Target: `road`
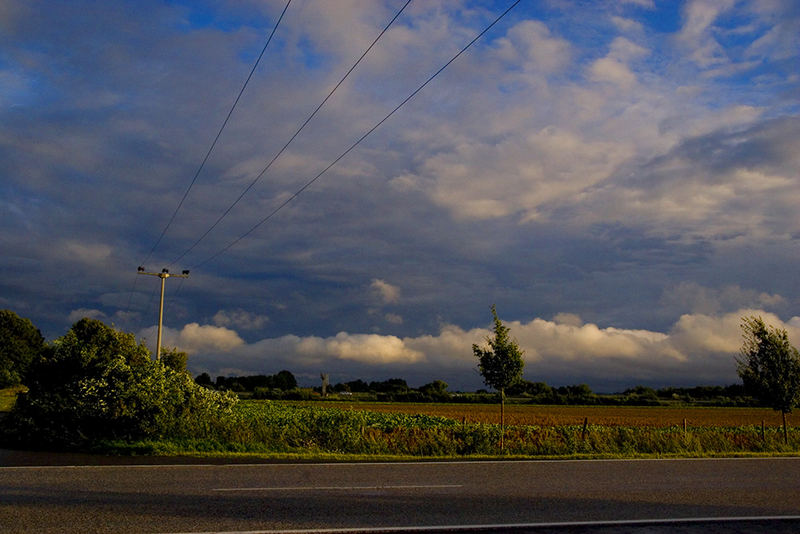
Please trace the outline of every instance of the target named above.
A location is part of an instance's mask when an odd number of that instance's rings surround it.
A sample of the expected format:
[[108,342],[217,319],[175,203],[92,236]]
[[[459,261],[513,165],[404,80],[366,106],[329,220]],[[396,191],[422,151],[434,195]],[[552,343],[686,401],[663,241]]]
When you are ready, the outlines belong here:
[[[793,517],[768,527],[775,531],[800,531],[800,458],[772,459],[593,461],[461,462],[365,464],[158,465],[37,466],[0,467],[0,531],[5,533],[82,532],[233,532],[338,528],[343,529],[425,526],[518,525],[690,518]],[[767,526],[751,524],[738,532],[757,531]],[[618,523],[615,532],[635,532]],[[702,532],[719,531],[701,524]]]

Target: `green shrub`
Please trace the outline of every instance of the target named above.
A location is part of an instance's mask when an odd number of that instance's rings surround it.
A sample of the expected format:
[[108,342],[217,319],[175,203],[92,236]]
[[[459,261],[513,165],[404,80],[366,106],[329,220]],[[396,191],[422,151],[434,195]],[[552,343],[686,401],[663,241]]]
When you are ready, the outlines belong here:
[[29,392],[21,395],[4,426],[3,441],[30,446],[84,447],[97,440],[140,440],[146,438],[185,437],[206,437],[216,434],[231,416],[236,397],[230,393],[224,394],[211,391],[196,384],[187,373],[174,370],[150,359],[146,346],[136,344],[133,335],[119,332],[96,320],[84,319],[76,324],[31,366]]

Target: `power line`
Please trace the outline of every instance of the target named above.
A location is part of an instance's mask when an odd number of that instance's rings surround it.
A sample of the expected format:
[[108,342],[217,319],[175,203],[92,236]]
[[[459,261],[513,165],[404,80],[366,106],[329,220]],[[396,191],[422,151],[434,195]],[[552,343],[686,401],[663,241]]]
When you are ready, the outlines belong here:
[[174,221],[183,204],[209,158],[240,99],[270,43],[292,0],[288,0],[250,72],[240,90],[226,117],[218,131],[213,141],[184,194],[166,225],[145,259],[142,264],[146,263],[150,258],[157,247]]
[[198,268],[210,262],[227,251],[273,217],[282,209],[301,194],[355,148],[425,87],[459,57],[522,1],[516,0],[501,14],[448,61],[382,119],[378,122],[313,178],[261,220],[226,246],[193,267]]
[[305,127],[313,118],[366,56],[410,3],[412,0],[407,0],[405,3],[368,47],[334,87],[285,144],[274,156],[237,198],[201,236],[186,250],[169,265],[171,265],[181,260],[189,253],[206,237],[210,234],[263,176],[273,164],[284,152]]
[[[261,51],[225,118],[214,139],[181,199],[172,214],[169,220],[161,232],[158,238],[141,264],[147,263],[171,226],[194,185],[214,149],[235,109],[255,71],[267,49],[292,0],[287,0],[286,4]],[[138,280],[138,275],[134,280],[130,293],[126,309],[126,312],[130,310],[133,297]]]

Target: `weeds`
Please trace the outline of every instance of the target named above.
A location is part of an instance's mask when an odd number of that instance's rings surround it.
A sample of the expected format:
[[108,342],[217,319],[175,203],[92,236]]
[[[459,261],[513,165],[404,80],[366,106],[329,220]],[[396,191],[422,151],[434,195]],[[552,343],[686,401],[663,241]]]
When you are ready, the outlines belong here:
[[800,448],[800,436],[794,431],[787,446],[779,428],[767,429],[764,435],[759,425],[724,427],[694,427],[685,431],[682,424],[664,427],[588,425],[584,434],[583,425],[514,425],[506,427],[504,452],[499,449],[500,431],[498,424],[472,423],[428,415],[371,412],[331,407],[299,406],[268,402],[243,402],[235,407],[230,418],[170,440],[127,444],[110,442],[104,445],[110,452],[141,454],[197,453],[202,454],[234,453],[442,457],[470,457],[504,455],[522,457],[585,456],[605,457],[660,456],[699,456],[797,452]]

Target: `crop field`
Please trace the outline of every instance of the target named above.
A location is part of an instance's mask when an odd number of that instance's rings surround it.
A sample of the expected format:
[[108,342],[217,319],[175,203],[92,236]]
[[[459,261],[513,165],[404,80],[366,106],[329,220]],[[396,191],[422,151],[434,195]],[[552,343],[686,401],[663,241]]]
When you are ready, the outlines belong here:
[[[529,405],[507,404],[505,408],[505,421],[507,425],[538,426],[560,426],[581,425],[586,418],[590,424],[604,426],[664,427],[682,425],[685,418],[688,426],[696,427],[731,427],[762,424],[762,420],[768,428],[782,425],[780,413],[765,408],[703,407],[681,406],[615,406]],[[499,424],[499,414],[500,408],[498,404],[446,404],[357,402],[353,403],[337,403],[333,405],[341,409],[386,413],[421,414],[453,419],[459,422]],[[295,405],[320,405],[313,402],[296,402]],[[789,415],[788,420],[791,426],[793,417]]]

